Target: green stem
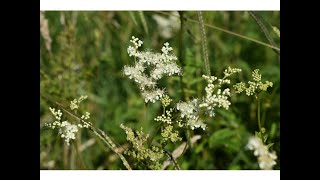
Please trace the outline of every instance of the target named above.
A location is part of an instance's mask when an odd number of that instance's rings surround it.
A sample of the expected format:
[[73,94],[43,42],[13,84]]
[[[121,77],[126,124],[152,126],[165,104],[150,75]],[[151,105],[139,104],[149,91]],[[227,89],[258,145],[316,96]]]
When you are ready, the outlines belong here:
[[258,94],[257,98],[258,108],[258,112],[257,117],[258,115],[258,123],[260,132],[261,132],[262,126],[261,127],[260,113],[260,98]]

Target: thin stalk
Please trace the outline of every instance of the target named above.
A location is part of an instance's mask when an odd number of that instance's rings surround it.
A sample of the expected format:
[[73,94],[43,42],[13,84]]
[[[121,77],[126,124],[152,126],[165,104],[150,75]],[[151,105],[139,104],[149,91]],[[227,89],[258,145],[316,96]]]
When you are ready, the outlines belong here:
[[258,115],[257,113],[258,119],[258,124],[260,132],[261,132],[262,126],[261,127],[260,113],[260,99],[259,94],[257,98],[258,108]]
[[207,47],[207,43],[205,30],[204,25],[202,13],[203,12],[199,11],[197,12],[198,16],[199,23],[199,27],[201,34],[201,41],[203,53],[204,64],[205,66],[205,71],[208,76],[211,76],[211,74],[209,60]]

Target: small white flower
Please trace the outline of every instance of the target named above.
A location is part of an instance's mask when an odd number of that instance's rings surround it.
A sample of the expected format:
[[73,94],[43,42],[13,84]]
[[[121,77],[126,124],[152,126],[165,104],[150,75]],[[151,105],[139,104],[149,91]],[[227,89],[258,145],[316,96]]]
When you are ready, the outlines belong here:
[[265,170],[271,169],[276,164],[275,160],[277,159],[275,152],[270,153],[267,146],[263,144],[262,140],[260,138],[253,136],[254,137],[250,137],[247,146],[247,148],[254,151],[254,155],[258,157],[258,159],[259,167],[262,169],[267,169]]

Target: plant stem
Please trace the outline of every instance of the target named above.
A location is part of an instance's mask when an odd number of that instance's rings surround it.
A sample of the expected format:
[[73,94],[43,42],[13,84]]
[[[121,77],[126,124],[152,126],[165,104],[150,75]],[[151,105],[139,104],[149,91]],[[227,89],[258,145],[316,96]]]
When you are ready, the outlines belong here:
[[257,98],[258,108],[258,112],[257,117],[258,115],[258,123],[260,132],[261,132],[262,126],[261,127],[260,113],[260,98],[258,94]]

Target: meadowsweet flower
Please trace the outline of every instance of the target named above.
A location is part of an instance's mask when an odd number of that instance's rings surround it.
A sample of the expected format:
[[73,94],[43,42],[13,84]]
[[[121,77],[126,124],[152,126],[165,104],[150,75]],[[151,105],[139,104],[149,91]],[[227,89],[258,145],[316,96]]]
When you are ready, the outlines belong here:
[[75,139],[75,133],[78,132],[78,128],[77,125],[72,124],[67,121],[63,121],[61,124],[59,131],[59,133],[61,136],[61,138],[64,138],[66,143],[69,145],[70,143],[69,144],[70,139]]
[[138,48],[142,46],[143,42],[137,38],[133,36],[130,42],[131,42],[133,46],[129,46],[127,50],[129,55],[135,57],[135,64],[132,66],[127,66],[129,65],[124,66],[124,74],[130,78],[128,79],[133,79],[138,85],[144,98],[146,103],[150,101],[150,102],[154,103],[157,99],[158,100],[164,95],[164,91],[159,89],[157,86],[157,81],[161,79],[163,76],[167,76],[180,75],[182,70],[176,63],[177,57],[170,52],[174,49],[170,47],[167,41],[161,49],[162,53],[155,53],[147,51],[138,51]]
[[264,84],[261,80],[262,75],[260,74],[259,73],[259,69],[255,69],[252,73],[252,80],[254,81],[248,81],[248,87],[246,87],[246,84],[242,82],[238,83],[233,86],[235,88],[236,92],[236,93],[240,93],[244,91],[245,91],[246,95],[249,96],[255,95],[257,98],[257,93],[259,93],[259,91],[267,91],[268,88],[273,86],[273,83],[269,81],[266,81]]
[[[192,101],[186,102],[180,102],[176,104],[176,108],[179,112],[180,110],[180,117],[185,120],[183,124],[185,124],[185,126],[189,127],[193,130],[199,128],[203,128],[201,129],[205,130],[206,126],[203,121],[204,120],[200,119],[198,112],[199,112],[198,107],[199,109],[198,99],[193,99]],[[181,121],[178,123],[182,123]]]
[[168,110],[165,112],[166,113],[159,116],[158,116],[153,120],[157,121],[160,121],[168,124],[172,124],[172,119],[171,121],[172,115],[173,110],[171,107],[170,110]]
[[179,132],[177,131],[173,131],[173,126],[169,125],[170,126],[167,126],[162,130],[161,135],[164,139],[162,140],[167,141],[169,140],[174,143],[178,141],[181,141],[182,139],[183,138],[179,137]]
[[88,98],[88,96],[80,96],[80,98],[72,100],[70,103],[70,109],[73,110],[77,110],[79,107],[80,103],[84,100]]
[[82,115],[81,118],[82,119],[86,120],[90,118],[90,113],[88,112],[86,112],[85,115]]
[[144,134],[142,130],[134,132],[132,129],[127,127],[122,124],[120,126],[125,132],[127,136],[127,141],[129,141],[132,147],[129,150],[125,151],[125,155],[126,154],[133,157],[137,162],[141,162],[147,165],[148,168],[153,169],[161,169],[161,165],[160,160],[163,156],[162,152],[158,147],[152,146],[149,149],[147,142],[149,135],[150,134]]
[[238,73],[242,71],[241,69],[228,67],[228,68],[224,70],[224,73],[225,77],[228,77],[232,75],[233,74]]
[[227,110],[228,110],[231,103],[228,98],[231,97],[230,89],[229,88],[221,89],[221,85],[226,84],[230,84],[230,80],[226,78],[236,73],[241,72],[241,69],[234,68],[228,67],[224,72],[224,77],[221,79],[216,78],[218,77],[212,76],[210,77],[205,75],[201,76],[207,81],[208,84],[205,88],[206,95],[202,102],[199,106],[199,108],[205,108],[206,113],[212,118],[215,114],[214,110],[221,107]]
[[277,159],[275,152],[270,153],[267,146],[264,144],[260,138],[253,136],[254,137],[250,137],[248,142],[247,147],[249,150],[253,150],[255,156],[258,156],[258,160],[259,166],[261,169],[272,169],[272,167],[276,164],[275,160]]
[[157,100],[159,100],[164,94],[164,90],[158,89],[156,89],[152,91],[143,91],[142,94],[143,98],[144,96],[145,102],[145,103],[149,102],[149,101],[153,103]]
[[[74,140],[76,138],[75,134],[78,132],[79,128],[88,128],[92,125],[91,122],[84,121],[90,118],[90,114],[89,112],[85,112],[85,114],[81,116],[81,121],[77,124],[73,124],[66,120],[62,121],[62,115],[63,115],[60,109],[57,110],[54,108],[49,107],[49,109],[53,115],[54,115],[56,120],[54,122],[50,123],[46,123],[45,126],[46,126],[53,129],[59,129],[59,133],[61,138],[64,138],[67,145],[70,145],[70,140]],[[87,96],[81,96],[80,98],[72,100],[70,104],[70,108],[71,110],[75,110],[79,108],[79,104],[84,100],[87,99]]]
[[164,106],[162,107],[166,107],[169,106],[172,101],[172,100],[168,95],[164,95],[160,100],[162,105]]
[[59,110],[55,111],[55,108],[53,108],[49,107],[49,109],[53,115],[54,115],[57,120],[61,120],[62,113],[61,110]]

